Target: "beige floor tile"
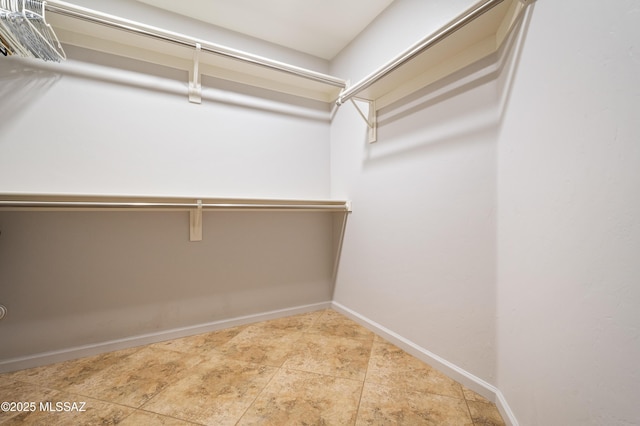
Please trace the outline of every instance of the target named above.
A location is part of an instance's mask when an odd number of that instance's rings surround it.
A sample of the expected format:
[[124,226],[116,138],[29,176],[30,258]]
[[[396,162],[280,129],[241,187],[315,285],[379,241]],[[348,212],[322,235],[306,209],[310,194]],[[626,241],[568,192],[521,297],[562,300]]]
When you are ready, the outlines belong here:
[[321,334],[370,341],[374,339],[375,335],[374,333],[356,323],[338,312],[331,310],[325,310],[315,323],[307,332],[310,333]]
[[54,413],[41,411],[22,413],[0,413],[0,424],[64,425],[68,424],[179,425],[231,425],[239,421],[243,425],[353,424],[462,425],[504,425],[497,408],[485,398],[463,386],[335,311],[323,310],[159,343],[137,348],[0,375],[0,400],[46,402],[87,402],[87,412]]
[[196,424],[173,418],[141,410],[137,410],[132,414],[126,418],[121,422],[117,424],[120,426],[190,426]]
[[121,361],[91,375],[81,382],[76,383],[66,388],[70,392],[85,395],[102,400],[121,404],[136,408],[139,407],[160,391],[170,384],[176,382],[189,369],[202,361],[201,357],[161,349],[145,347]]
[[356,424],[361,425],[398,425],[469,426],[473,425],[465,400],[427,393],[408,391],[402,387],[391,387],[365,382]]
[[35,411],[21,413],[6,420],[0,420],[0,423],[4,426],[14,425],[55,426],[80,425],[116,425],[133,412],[133,409],[119,405],[97,400],[91,398],[56,391],[45,397],[32,394],[37,407]]
[[240,326],[227,329],[206,333],[186,337],[157,343],[148,346],[150,347],[157,348],[192,354],[206,355],[216,348],[228,342],[243,330],[246,326]]
[[5,375],[0,375],[0,401],[13,401],[24,400],[32,395],[32,393],[43,394],[54,392],[54,390],[40,385],[22,382],[14,379]]
[[463,398],[462,388],[460,384],[392,344],[380,341],[376,341],[373,345],[372,352],[368,367],[366,381],[381,384],[387,386],[401,386],[409,390],[459,398]]
[[362,386],[360,381],[345,379],[305,372],[281,369],[241,419],[238,425],[271,425],[275,426],[288,425],[353,425],[355,420]]
[[322,310],[276,319],[262,322],[256,325],[266,330],[296,331],[306,331],[316,323],[319,318],[326,312]]
[[229,359],[220,355],[200,364],[191,370],[189,375],[167,388],[142,407],[145,410],[201,424],[224,425],[230,425],[235,424],[276,372],[278,368]]
[[[38,385],[20,382],[3,376],[0,380],[0,402],[18,403],[19,402],[33,402],[39,405],[40,402],[45,402],[57,396],[60,392]],[[0,424],[5,424],[11,419],[23,419],[31,415],[30,411],[25,412],[11,411],[20,408],[9,406],[10,410],[0,410]],[[31,407],[27,407],[27,410],[31,410]]]
[[64,390],[75,384],[81,383],[94,374],[122,362],[129,356],[137,352],[140,348],[133,348],[68,361],[19,371],[13,373],[9,373],[7,377],[30,383],[45,385],[50,388]]
[[466,400],[471,401],[483,402],[484,403],[491,404],[493,403],[481,395],[470,389],[464,386],[462,386],[463,393]]
[[249,325],[227,343],[217,348],[218,352],[230,358],[243,361],[257,363],[276,367],[280,367],[290,354],[295,347],[296,342],[302,337],[302,333],[298,331],[294,331],[280,330],[262,326],[261,324]]
[[375,335],[374,337],[374,341],[378,342],[382,342],[389,343],[386,339],[378,335]]
[[306,334],[297,342],[295,350],[283,365],[284,368],[293,369],[351,379],[364,380],[371,349],[372,342],[370,341],[317,334]]
[[467,401],[472,418],[473,421],[476,426],[504,426],[505,424],[497,408],[494,404],[474,401]]
[[18,380],[14,379],[12,376],[13,373],[4,373],[0,374],[0,392],[1,392],[3,388],[11,388],[14,384],[18,383]]

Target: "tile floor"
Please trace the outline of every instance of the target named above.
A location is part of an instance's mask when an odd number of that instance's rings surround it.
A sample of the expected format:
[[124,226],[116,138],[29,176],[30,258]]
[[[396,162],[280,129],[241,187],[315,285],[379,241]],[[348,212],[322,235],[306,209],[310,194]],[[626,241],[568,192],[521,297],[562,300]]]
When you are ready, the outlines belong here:
[[159,343],[41,367],[0,375],[0,401],[35,402],[35,411],[17,412],[0,412],[0,425],[112,425],[394,425],[504,425],[495,405],[333,310],[323,310]]

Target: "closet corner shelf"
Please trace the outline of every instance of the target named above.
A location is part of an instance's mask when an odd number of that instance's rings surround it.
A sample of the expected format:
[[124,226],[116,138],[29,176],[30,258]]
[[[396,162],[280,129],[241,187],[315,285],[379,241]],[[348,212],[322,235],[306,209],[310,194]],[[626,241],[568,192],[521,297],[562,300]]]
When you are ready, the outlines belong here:
[[371,102],[368,125],[375,129],[375,112],[499,50],[518,21],[522,18],[524,9],[535,0],[481,0],[441,29],[421,40],[391,61],[347,89],[345,80],[226,47],[202,40],[78,6],[59,0],[47,0],[48,20],[64,43],[189,71],[190,101],[199,102],[200,82],[201,74],[302,97],[340,105],[353,98]]
[[47,20],[54,28],[61,42],[67,44],[189,71],[191,99],[191,87],[199,86],[199,78],[201,74],[235,82],[329,103],[334,102],[340,92],[347,85],[345,81],[331,76],[280,62],[181,34],[82,7],[58,0],[46,0]]
[[[522,18],[524,9],[534,0],[482,0],[437,31],[418,42],[389,62],[363,79],[342,92],[335,103],[340,105],[353,98],[369,102],[374,112],[399,100],[449,75],[498,51],[501,47],[516,24]],[[370,127],[376,123],[369,122]]]

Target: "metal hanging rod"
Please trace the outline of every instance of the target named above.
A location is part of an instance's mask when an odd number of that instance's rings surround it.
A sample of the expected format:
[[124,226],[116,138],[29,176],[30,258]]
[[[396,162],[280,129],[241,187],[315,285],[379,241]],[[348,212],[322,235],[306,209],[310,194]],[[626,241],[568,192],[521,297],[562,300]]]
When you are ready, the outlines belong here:
[[117,211],[125,210],[136,211],[189,211],[189,240],[194,242],[203,240],[203,211],[207,210],[228,211],[253,211],[290,212],[320,212],[339,213],[343,218],[341,241],[347,216],[351,213],[351,203],[346,201],[308,200],[233,199],[215,199],[173,198],[161,197],[156,198],[123,196],[124,197],[79,195],[75,196],[52,195],[0,194],[0,211],[30,211],[34,210],[51,211],[57,210],[64,211],[102,211],[106,210]]
[[201,200],[189,201],[176,199],[153,201],[146,199],[138,199],[127,197],[118,199],[110,197],[104,200],[96,197],[70,197],[66,199],[60,196],[0,196],[0,208],[15,209],[145,209],[174,210],[188,210],[201,208],[205,210],[250,211],[268,210],[273,211],[313,211],[336,212],[347,212],[351,211],[349,202],[345,201],[280,200]]
[[298,67],[269,59],[177,33],[89,9],[58,0],[46,0],[46,11],[102,25],[186,47],[195,48],[199,43],[203,52],[209,53],[280,72],[336,87],[344,88],[346,85],[344,81],[335,77]]
[[417,56],[465,26],[505,0],[485,0],[480,2],[430,36],[414,45],[394,59],[357,83],[342,92],[336,101],[338,106],[355,97],[362,91],[368,88],[372,85]]

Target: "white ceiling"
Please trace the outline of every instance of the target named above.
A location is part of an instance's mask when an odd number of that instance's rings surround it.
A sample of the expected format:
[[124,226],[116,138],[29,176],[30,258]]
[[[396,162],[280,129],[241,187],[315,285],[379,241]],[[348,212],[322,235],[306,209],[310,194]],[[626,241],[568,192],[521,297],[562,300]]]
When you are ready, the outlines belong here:
[[394,0],[191,0],[187,1],[165,0],[137,0],[144,3],[186,16],[210,23],[220,27],[265,40],[325,59],[331,59],[338,53],[389,5]]

